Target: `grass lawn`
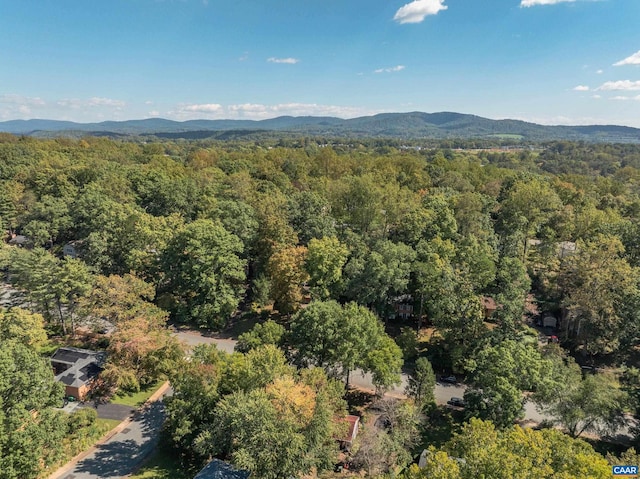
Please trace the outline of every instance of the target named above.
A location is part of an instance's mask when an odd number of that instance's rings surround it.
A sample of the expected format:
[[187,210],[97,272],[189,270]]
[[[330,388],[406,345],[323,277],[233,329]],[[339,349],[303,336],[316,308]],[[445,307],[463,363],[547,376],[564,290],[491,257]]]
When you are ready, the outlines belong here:
[[157,391],[164,382],[164,379],[157,382],[148,386],[148,387],[141,389],[138,393],[128,394],[119,394],[113,397],[111,403],[135,407],[140,406],[146,402],[152,394]]
[[96,425],[100,430],[104,430],[103,434],[109,431],[122,422],[116,419],[105,419],[99,418],[97,419],[96,420]]
[[158,448],[145,462],[145,464],[134,474],[128,477],[131,479],[192,479],[198,471],[190,471],[186,470],[172,454],[162,448]]

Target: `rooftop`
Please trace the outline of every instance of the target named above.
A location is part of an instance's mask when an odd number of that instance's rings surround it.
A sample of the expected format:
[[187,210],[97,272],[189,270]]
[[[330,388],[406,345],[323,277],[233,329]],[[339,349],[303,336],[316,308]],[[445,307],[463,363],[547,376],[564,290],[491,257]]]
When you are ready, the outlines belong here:
[[339,439],[341,442],[350,443],[354,440],[357,435],[358,430],[358,426],[360,418],[359,416],[352,415],[348,415],[345,417],[340,419],[339,422],[344,422],[348,424],[348,429],[346,433],[343,437]]
[[194,479],[248,479],[250,475],[250,472],[236,469],[235,467],[228,463],[217,459],[213,459],[196,475]]
[[68,386],[79,387],[85,384],[100,372],[106,359],[106,353],[70,347],[58,348],[51,358],[51,362],[56,375],[54,379]]

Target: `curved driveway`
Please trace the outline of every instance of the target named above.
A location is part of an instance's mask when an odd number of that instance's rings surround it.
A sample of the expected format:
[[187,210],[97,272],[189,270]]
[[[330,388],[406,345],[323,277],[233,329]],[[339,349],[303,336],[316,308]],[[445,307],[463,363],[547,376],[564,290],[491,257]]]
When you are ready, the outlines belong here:
[[[103,443],[89,450],[85,456],[76,462],[69,463],[51,475],[48,479],[113,479],[127,476],[137,469],[157,445],[160,430],[164,420],[164,406],[162,402],[163,395],[156,400],[150,403],[140,411],[135,413],[131,420],[127,421],[120,425],[121,430]],[[164,394],[170,393],[168,387]]]

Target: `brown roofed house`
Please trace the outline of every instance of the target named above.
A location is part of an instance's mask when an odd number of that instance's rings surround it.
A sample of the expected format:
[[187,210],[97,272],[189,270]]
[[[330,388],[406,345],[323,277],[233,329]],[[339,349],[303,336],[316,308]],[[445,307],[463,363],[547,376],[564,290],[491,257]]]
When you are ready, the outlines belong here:
[[483,310],[485,319],[489,319],[497,309],[497,304],[493,297],[485,296],[482,298],[483,304]]
[[337,439],[340,444],[340,447],[345,450],[349,450],[351,447],[358,433],[360,416],[348,415],[346,417],[338,419],[338,422],[348,425],[344,430],[345,432]]

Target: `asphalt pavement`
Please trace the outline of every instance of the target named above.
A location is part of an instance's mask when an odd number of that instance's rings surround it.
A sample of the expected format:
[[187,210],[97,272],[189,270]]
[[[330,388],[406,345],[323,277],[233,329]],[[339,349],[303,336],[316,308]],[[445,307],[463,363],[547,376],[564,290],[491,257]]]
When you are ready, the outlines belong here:
[[[182,330],[175,333],[176,336],[186,344],[192,347],[199,344],[215,344],[219,349],[230,353],[234,351],[236,340],[225,338],[218,338],[211,336],[204,335],[200,332],[196,330]],[[452,397],[463,397],[467,386],[460,384],[450,384],[442,382],[437,382],[434,391],[435,400],[437,404],[444,405]],[[375,387],[373,383],[371,374],[356,370],[350,374],[350,384],[359,388],[374,391]],[[550,419],[543,415],[538,411],[533,403],[527,402],[525,405],[525,421],[530,421],[538,423],[545,419]],[[405,392],[408,381],[408,375],[404,373],[401,376],[401,384],[389,389],[385,394],[395,397],[406,397]]]
[[67,468],[61,468],[48,479],[106,479],[127,476],[137,469],[148,455],[153,451],[157,444],[160,430],[164,420],[164,406],[160,398],[134,414],[132,419],[122,424],[123,428],[108,440],[92,449],[85,457],[75,463],[69,464]]

